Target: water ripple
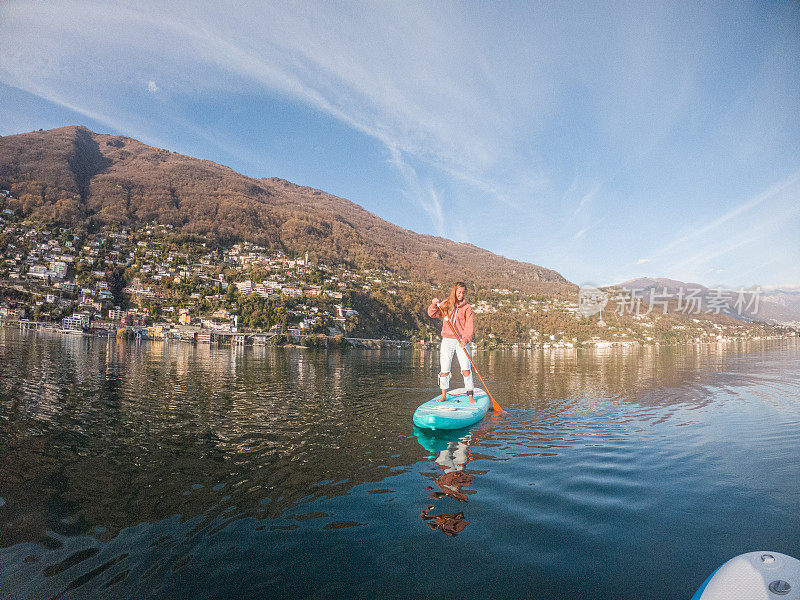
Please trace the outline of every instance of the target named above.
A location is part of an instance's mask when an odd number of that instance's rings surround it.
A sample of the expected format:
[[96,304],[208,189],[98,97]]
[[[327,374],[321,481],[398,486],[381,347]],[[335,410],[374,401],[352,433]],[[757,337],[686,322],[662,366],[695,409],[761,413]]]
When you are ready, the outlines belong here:
[[[409,416],[418,404],[436,394],[435,363],[429,353],[326,353],[296,350],[203,348],[180,344],[125,344],[110,340],[21,335],[0,331],[0,569],[13,597],[319,596],[326,590],[346,594],[425,595],[425,589],[459,597],[477,589],[506,596],[526,595],[532,586],[552,597],[637,597],[627,592],[642,578],[657,582],[653,597],[688,597],[709,570],[748,542],[790,552],[799,542],[797,529],[782,525],[796,521],[800,456],[798,345],[766,345],[716,354],[702,349],[644,349],[608,354],[477,353],[483,375],[508,412],[450,436],[413,431]],[[479,576],[488,569],[494,574],[492,591]],[[711,549],[693,542],[711,536],[717,541]],[[661,561],[647,559],[659,547]]]

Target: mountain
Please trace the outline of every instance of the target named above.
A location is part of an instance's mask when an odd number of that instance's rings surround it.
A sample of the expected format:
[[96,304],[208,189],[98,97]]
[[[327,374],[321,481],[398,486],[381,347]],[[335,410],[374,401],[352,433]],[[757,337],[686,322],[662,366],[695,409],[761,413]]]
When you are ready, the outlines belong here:
[[800,286],[788,286],[785,288],[772,288],[764,290],[764,299],[770,302],[800,313]]
[[628,290],[645,290],[649,293],[649,289],[656,289],[663,290],[665,287],[669,293],[676,293],[681,287],[685,290],[691,288],[698,288],[706,291],[709,289],[700,284],[669,279],[667,278],[638,278],[621,283],[614,286]]
[[300,253],[307,251],[320,260],[386,268],[417,280],[448,285],[459,278],[489,288],[506,288],[535,293],[558,293],[576,288],[554,270],[528,263],[511,260],[474,246],[407,230],[382,219],[345,199],[277,178],[252,179],[219,164],[155,148],[128,137],[97,134],[84,127],[72,126],[50,130],[0,137],[0,188],[9,189],[26,215],[94,229],[107,225],[135,226],[152,221],[170,224],[187,234],[203,236],[216,244],[247,240],[274,248]]
[[759,321],[776,324],[797,325],[800,321],[800,289],[763,289],[749,288],[745,290],[735,290],[711,288],[698,284],[663,278],[638,278],[612,286],[631,292],[636,291],[641,299],[646,301],[651,298],[651,293],[656,297],[670,297],[670,310],[677,310],[679,301],[685,306],[690,293],[700,298],[701,311],[706,311],[714,304],[715,298],[724,297],[728,306],[720,312],[742,321]]

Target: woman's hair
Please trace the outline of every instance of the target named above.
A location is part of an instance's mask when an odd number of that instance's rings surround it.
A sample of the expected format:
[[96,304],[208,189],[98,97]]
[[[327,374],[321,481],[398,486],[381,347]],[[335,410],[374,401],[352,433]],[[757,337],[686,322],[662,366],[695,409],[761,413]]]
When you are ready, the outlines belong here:
[[457,303],[456,296],[456,292],[458,288],[462,287],[466,289],[466,285],[464,282],[458,281],[453,286],[450,293],[448,298],[444,304],[442,308],[445,315],[450,315]]

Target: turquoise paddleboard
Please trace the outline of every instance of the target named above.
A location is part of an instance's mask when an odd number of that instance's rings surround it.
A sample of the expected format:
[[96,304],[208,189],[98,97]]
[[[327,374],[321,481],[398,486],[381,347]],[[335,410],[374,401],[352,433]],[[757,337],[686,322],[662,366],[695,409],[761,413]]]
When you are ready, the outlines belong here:
[[414,413],[413,422],[417,427],[434,430],[457,429],[464,428],[480,421],[488,411],[491,404],[491,400],[484,390],[479,388],[474,388],[474,395],[475,403],[470,403],[464,387],[448,391],[446,401],[437,402],[438,396],[419,406]]

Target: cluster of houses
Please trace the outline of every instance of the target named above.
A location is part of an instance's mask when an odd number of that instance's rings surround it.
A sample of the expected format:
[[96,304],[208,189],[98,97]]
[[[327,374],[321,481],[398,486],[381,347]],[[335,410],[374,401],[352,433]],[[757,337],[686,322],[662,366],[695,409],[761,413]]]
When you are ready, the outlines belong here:
[[[51,228],[18,218],[12,209],[6,207],[0,215],[0,231],[6,239],[6,250],[0,260],[0,285],[30,295],[34,300],[23,306],[20,302],[3,303],[0,319],[9,320],[41,319],[48,328],[56,327],[65,332],[115,332],[127,329],[139,337],[211,340],[237,337],[255,341],[280,332],[293,338],[301,337],[324,320],[336,323],[338,328],[330,334],[343,333],[346,320],[358,312],[341,304],[344,290],[371,286],[370,275],[352,271],[344,266],[312,265],[308,255],[296,258],[250,243],[237,244],[223,252],[209,249],[201,242],[189,247],[169,243],[170,225],[151,224],[136,232],[126,229],[78,235],[68,228]],[[197,307],[201,299],[221,304],[230,285],[241,295],[255,294],[263,298],[279,299],[283,296],[299,300],[289,312],[290,324],[285,331],[245,332],[240,331],[239,316],[224,308],[204,312]],[[135,275],[116,295],[109,285],[108,271],[115,268]],[[338,301],[332,314],[314,305],[314,298]],[[311,284],[304,280],[314,270],[325,273],[323,281]],[[268,276],[259,280],[244,277],[249,273],[266,271]]]

